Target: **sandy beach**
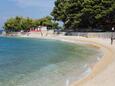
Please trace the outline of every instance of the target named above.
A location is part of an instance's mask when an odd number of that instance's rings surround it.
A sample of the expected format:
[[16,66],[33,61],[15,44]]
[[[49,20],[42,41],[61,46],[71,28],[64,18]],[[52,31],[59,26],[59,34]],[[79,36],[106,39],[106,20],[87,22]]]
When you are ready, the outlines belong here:
[[102,58],[103,59],[98,60],[100,61],[98,62],[97,63],[93,65],[93,67],[91,66],[92,71],[91,74],[90,74],[82,79],[73,83],[73,84],[70,85],[73,86],[114,86],[115,76],[114,71],[115,73],[115,61],[114,63],[115,59],[114,60],[115,56],[115,45],[111,45],[110,42],[110,40],[108,39],[91,38],[78,37],[63,37],[60,39],[65,39],[66,41],[68,40],[73,41],[77,43],[79,41],[85,43],[91,44],[96,47],[100,47],[102,51],[104,54]]
[[104,54],[102,58],[103,59],[98,60],[100,61],[98,62],[97,63],[93,65],[93,67],[91,66],[92,71],[91,74],[90,74],[82,79],[78,81],[77,81],[70,85],[71,86],[114,86],[115,78],[115,73],[114,75],[115,69],[115,44],[111,45],[110,43],[110,39],[106,39],[92,38],[76,37],[59,37],[55,39],[60,39],[64,41],[64,40],[66,41],[70,41],[74,43],[78,43],[78,42],[90,44],[94,46],[95,47],[100,47],[100,48]]
[[114,86],[115,78],[115,44],[111,45],[110,43],[110,39],[106,39],[92,38],[88,38],[72,36],[68,37],[62,36],[59,36],[55,37],[46,37],[48,38],[60,40],[65,41],[76,43],[80,42],[83,43],[91,44],[95,47],[100,47],[102,51],[104,54],[102,58],[103,59],[98,60],[100,61],[98,62],[94,65],[93,65],[91,74],[87,75],[89,76],[84,77],[84,79],[77,81],[71,84],[70,86]]
[[115,0],[0,0],[0,11],[1,9],[0,18],[0,76],[0,86],[115,86]]
[[93,65],[93,67],[91,66],[92,71],[91,74],[90,74],[82,79],[78,81],[77,81],[70,85],[71,86],[114,86],[115,76],[114,72],[115,72],[114,68],[115,70],[115,45],[111,45],[110,43],[110,39],[106,39],[92,38],[76,37],[63,37],[60,39],[63,39],[73,41],[77,43],[79,41],[85,43],[91,44],[96,47],[100,47],[102,51],[104,54],[102,58],[103,59],[98,60],[100,61],[98,62],[97,63]]
[[102,47],[101,48],[104,53],[104,55],[97,64],[94,65],[92,69],[92,73],[90,74],[82,80],[78,81],[71,85],[72,86],[114,86],[115,76],[114,71],[115,73],[115,61],[114,63],[115,59],[114,60],[115,56],[115,47],[114,45],[110,45],[110,40],[101,39],[93,38],[85,38],[87,39],[83,38],[80,38],[81,41],[88,41],[93,43],[97,45],[96,46]]
[[70,82],[70,86],[114,86],[115,78],[115,44],[111,45],[110,43],[110,39],[107,39],[93,38],[78,37],[76,36],[42,36],[32,35],[30,36],[26,36],[28,37],[37,38],[52,39],[64,41],[75,43],[83,43],[92,45],[93,47],[100,48],[104,54],[102,58],[100,59],[99,60],[97,63],[90,67],[92,70],[92,71],[89,75],[78,81],[71,83]]

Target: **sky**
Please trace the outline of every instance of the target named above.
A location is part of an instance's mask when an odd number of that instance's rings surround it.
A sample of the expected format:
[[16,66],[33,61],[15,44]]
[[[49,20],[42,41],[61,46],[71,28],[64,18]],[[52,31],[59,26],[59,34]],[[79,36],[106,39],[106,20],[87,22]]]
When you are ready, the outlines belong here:
[[21,16],[35,18],[40,18],[44,17],[48,15],[50,15],[50,13],[52,10],[53,9],[55,0],[0,0],[0,29],[1,29],[4,23],[8,18],[17,16]]

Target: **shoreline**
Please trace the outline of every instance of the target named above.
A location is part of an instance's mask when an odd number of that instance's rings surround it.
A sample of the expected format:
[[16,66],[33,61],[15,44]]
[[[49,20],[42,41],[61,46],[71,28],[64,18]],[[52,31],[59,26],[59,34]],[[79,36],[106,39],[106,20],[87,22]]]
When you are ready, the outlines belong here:
[[[104,39],[94,38],[86,38],[82,37],[70,36],[57,36],[53,37],[41,37],[39,38],[49,39],[53,39],[67,42],[74,43],[79,43],[88,44],[94,47],[99,48],[100,48],[104,55],[102,56],[100,60],[96,62],[92,67],[91,65],[91,73],[90,73],[82,78],[82,79],[76,81],[69,85],[72,86],[86,86],[86,85],[85,82],[86,84],[89,80],[89,84],[87,86],[99,86],[98,82],[97,85],[96,84],[94,85],[95,84],[90,85],[90,81],[102,72],[107,68],[109,64],[111,64],[114,58],[115,54],[114,55],[115,50],[113,46],[110,45],[110,43],[105,43],[105,40]],[[106,85],[102,85],[100,86],[104,86]]]
[[[89,81],[89,84],[87,86],[94,86],[93,84],[91,85],[90,84],[90,80],[91,80],[97,76],[99,74],[105,70],[106,70],[106,69],[110,63],[112,63],[113,60],[115,55],[114,53],[115,51],[114,47],[108,43],[105,43],[101,42],[105,40],[103,39],[102,39],[98,41],[98,38],[93,38],[95,39],[91,38],[86,38],[82,37],[78,38],[76,36],[72,37],[65,36],[65,37],[58,38],[58,40],[69,42],[71,41],[71,43],[80,43],[78,42],[85,44],[90,44],[88,45],[92,46],[96,48],[100,48],[104,55],[103,55],[99,61],[97,61],[93,66],[89,67],[91,66],[88,67],[91,68],[91,72],[87,75],[83,77],[82,78],[82,79],[76,81],[69,85],[72,86],[86,86],[85,84],[85,83]],[[97,82],[97,85],[94,85],[97,86],[99,86]],[[103,86],[105,86],[104,84]]]
[[[97,61],[93,66],[89,67],[91,66],[88,67],[91,68],[91,72],[87,75],[83,77],[79,80],[76,81],[69,85],[72,86],[105,86],[105,85],[99,85],[99,84],[94,82],[95,84],[91,84],[91,82],[93,83],[93,81],[91,80],[95,79],[95,81],[99,81],[95,78],[98,78],[96,77],[102,75],[101,72],[102,74],[104,70],[105,71],[110,64],[111,64],[114,59],[115,53],[114,55],[115,51],[114,46],[110,45],[110,43],[105,43],[105,40],[104,39],[94,38],[86,38],[82,37],[70,36],[51,36],[45,37],[37,36],[33,37],[27,36],[27,38],[34,38],[49,39],[57,40],[73,43],[77,43],[90,44],[88,45],[96,48],[100,48],[103,54],[104,54],[99,61]],[[109,86],[107,84],[106,86]],[[103,78],[102,76],[101,78]],[[102,82],[101,80],[100,82]],[[112,86],[114,86],[113,84]]]
[[[92,69],[90,74],[89,74],[85,76],[81,79],[76,81],[69,85],[72,86],[86,86],[86,85],[87,82],[88,84],[87,86],[100,86],[98,85],[100,84],[96,83],[90,84],[92,79],[96,78],[96,76],[97,76],[105,70],[107,69],[105,68],[107,68],[109,64],[111,64],[113,60],[115,55],[114,54],[115,50],[113,46],[110,45],[110,42],[106,43],[107,40],[108,42],[108,40],[96,38],[86,38],[82,37],[70,36],[53,36],[55,37],[50,36],[48,37],[31,37],[34,38],[40,38],[49,39],[53,39],[67,42],[74,43],[83,43],[92,45],[92,46],[100,48],[104,55],[103,55],[99,61],[94,64],[91,68]],[[103,78],[105,76],[107,76],[105,75],[102,77],[100,78]],[[101,86],[106,86],[104,85],[100,85]]]
[[[90,85],[92,79],[94,79],[94,78],[105,70],[107,69],[105,68],[107,68],[109,64],[111,64],[114,58],[115,54],[114,53],[115,51],[113,47],[109,44],[103,44],[98,41],[99,40],[95,41],[94,42],[94,38],[92,42],[92,39],[89,38],[88,41],[87,38],[83,39],[85,38],[81,39],[83,40],[79,39],[82,41],[87,41],[94,43],[95,45],[101,48],[101,49],[104,53],[104,54],[101,58],[92,68],[92,70],[91,74],[90,74],[82,79],[78,81],[75,82],[71,85],[69,86],[106,86],[104,85],[99,85],[98,83],[92,84]],[[88,85],[85,84],[88,83]]]

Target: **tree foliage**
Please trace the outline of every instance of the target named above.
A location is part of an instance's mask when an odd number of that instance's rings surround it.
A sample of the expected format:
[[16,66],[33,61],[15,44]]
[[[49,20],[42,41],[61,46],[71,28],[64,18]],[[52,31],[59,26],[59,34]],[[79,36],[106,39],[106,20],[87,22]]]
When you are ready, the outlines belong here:
[[62,21],[64,24],[65,29],[72,29],[76,30],[78,28],[105,28],[106,31],[108,27],[109,28],[112,27],[113,23],[115,23],[115,1],[113,0],[56,0],[55,2],[55,6],[51,14],[54,18],[54,19],[58,21]]
[[58,24],[53,21],[52,18],[53,17],[47,16],[46,17],[39,19],[34,19],[27,17],[27,18],[16,16],[18,17],[13,17],[8,19],[4,24],[3,28],[7,31],[11,31],[9,32],[13,31],[12,32],[22,31],[20,30],[29,31],[31,27],[32,28],[37,28],[39,26],[46,26],[50,29],[54,29],[58,27]]

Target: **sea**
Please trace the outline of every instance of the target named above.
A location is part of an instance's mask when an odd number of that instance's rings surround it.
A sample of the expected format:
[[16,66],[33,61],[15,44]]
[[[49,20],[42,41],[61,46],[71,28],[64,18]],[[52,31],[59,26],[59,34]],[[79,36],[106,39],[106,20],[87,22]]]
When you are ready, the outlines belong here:
[[100,50],[100,49],[92,47],[86,44],[75,44],[61,41],[55,40],[44,39],[30,38],[10,37],[0,37],[0,86],[68,86],[74,82],[82,78],[90,73],[91,73],[91,65],[95,64],[98,61],[97,58],[101,58],[102,54],[102,53]]

